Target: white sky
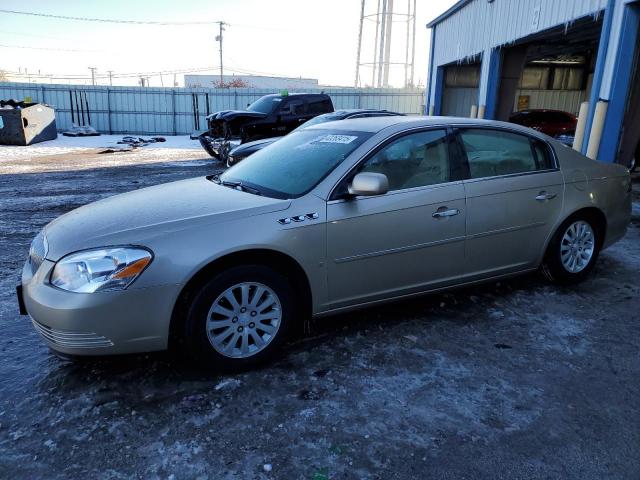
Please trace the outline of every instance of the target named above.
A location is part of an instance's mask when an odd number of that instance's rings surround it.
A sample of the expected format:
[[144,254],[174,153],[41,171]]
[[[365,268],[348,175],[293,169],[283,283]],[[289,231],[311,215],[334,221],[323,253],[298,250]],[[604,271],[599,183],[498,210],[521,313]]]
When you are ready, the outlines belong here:
[[[230,24],[225,33],[224,42],[225,74],[246,72],[317,78],[324,85],[353,85],[361,0],[191,0],[183,2],[172,0],[119,0],[99,1],[73,0],[0,0],[0,9],[4,9],[72,16],[155,21],[222,20]],[[124,25],[45,18],[0,13],[0,68],[12,72],[27,68],[30,73],[49,73],[64,75],[90,76],[89,66],[97,67],[99,75],[106,75],[107,70],[113,70],[116,74],[166,71],[218,66],[217,25],[173,26]],[[416,30],[415,81],[425,84],[429,47],[429,36],[425,24],[451,6],[456,0],[418,0]],[[395,22],[391,62],[404,62],[406,33],[402,22]],[[374,23],[365,21],[362,62],[371,62],[373,55]],[[396,66],[391,71],[391,86],[403,86],[404,70]],[[114,80],[114,84],[133,85],[139,80],[136,76]],[[406,12],[408,0],[395,0],[395,12]],[[366,13],[374,13],[378,0],[367,0]],[[171,86],[174,77],[170,74],[163,77],[164,86]],[[370,83],[371,71],[363,70],[362,75],[365,83]],[[161,86],[160,76],[153,76],[150,86]],[[59,81],[55,83],[84,83],[84,80]],[[108,79],[99,77],[99,83],[107,85]],[[181,86],[183,77],[181,72],[176,76]]]

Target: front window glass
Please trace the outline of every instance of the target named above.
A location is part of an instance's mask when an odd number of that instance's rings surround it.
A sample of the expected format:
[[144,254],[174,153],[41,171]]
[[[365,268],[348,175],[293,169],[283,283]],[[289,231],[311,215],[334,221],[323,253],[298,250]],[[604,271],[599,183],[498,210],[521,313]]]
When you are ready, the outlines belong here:
[[303,129],[293,132],[263,149],[255,153],[226,171],[220,177],[220,181],[237,182],[259,190],[262,194],[279,198],[293,198],[303,195],[313,188],[340,163],[369,137],[372,133],[340,130]]
[[382,173],[388,177],[390,191],[437,184],[450,181],[449,156],[445,130],[431,130],[403,136],[383,148],[364,163],[359,172],[369,172]]
[[282,102],[282,97],[277,97],[267,96],[259,99],[247,107],[247,110],[255,112],[263,113],[268,114],[273,112]]

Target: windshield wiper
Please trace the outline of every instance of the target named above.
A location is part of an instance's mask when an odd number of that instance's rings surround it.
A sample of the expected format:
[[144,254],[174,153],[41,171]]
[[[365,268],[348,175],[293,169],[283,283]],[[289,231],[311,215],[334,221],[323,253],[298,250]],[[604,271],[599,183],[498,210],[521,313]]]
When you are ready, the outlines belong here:
[[217,174],[211,179],[216,183],[222,185],[249,193],[262,196],[262,192],[257,188],[246,185],[239,181],[221,180]]

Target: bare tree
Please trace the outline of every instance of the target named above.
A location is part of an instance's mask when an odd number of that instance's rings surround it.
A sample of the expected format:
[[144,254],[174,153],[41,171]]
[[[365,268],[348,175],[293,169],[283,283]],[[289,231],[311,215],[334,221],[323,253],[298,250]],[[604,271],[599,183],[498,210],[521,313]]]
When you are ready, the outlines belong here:
[[251,86],[247,82],[240,78],[236,78],[226,82],[217,81],[213,82],[214,88],[247,88]]

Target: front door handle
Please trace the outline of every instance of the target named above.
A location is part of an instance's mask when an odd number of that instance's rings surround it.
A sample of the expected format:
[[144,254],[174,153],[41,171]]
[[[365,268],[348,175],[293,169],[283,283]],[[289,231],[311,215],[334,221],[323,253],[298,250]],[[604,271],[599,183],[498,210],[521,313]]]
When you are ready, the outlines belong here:
[[434,218],[442,218],[454,216],[460,213],[460,209],[447,209],[447,207],[440,207],[437,211],[432,214],[433,219]]
[[535,200],[543,202],[544,201],[550,200],[556,197],[558,195],[553,193],[548,193],[544,191],[541,191],[535,198]]

